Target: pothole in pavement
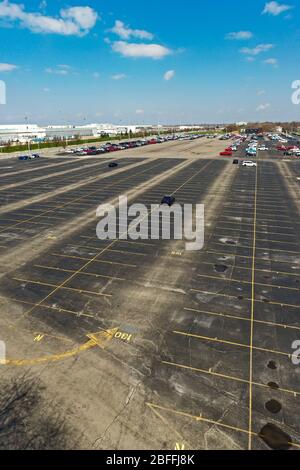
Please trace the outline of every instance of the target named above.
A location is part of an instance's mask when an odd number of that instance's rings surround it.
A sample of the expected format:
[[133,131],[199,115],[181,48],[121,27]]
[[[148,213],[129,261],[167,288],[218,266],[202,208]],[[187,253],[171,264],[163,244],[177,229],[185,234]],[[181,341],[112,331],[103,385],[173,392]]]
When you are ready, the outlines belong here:
[[215,272],[220,273],[224,273],[228,270],[228,266],[219,264],[215,265],[214,268]]
[[275,361],[269,361],[268,366],[269,369],[273,370],[277,370],[277,365]]
[[259,436],[268,446],[270,448],[274,450],[289,450],[292,444],[292,440],[290,436],[274,424],[269,423],[260,430]]
[[221,242],[228,245],[235,246],[237,245],[237,241],[235,240],[234,240],[227,238],[221,238],[220,241]]
[[276,400],[273,399],[269,401],[265,404],[266,409],[271,413],[276,414],[278,414],[282,409],[282,405]]
[[273,382],[269,382],[268,384],[268,388],[269,387],[275,390],[279,389],[279,385],[277,383]]

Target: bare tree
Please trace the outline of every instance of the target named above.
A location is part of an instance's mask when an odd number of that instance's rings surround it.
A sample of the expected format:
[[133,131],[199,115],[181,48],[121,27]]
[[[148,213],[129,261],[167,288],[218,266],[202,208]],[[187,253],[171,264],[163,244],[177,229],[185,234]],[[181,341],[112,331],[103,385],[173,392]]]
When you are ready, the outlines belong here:
[[0,450],[4,449],[9,450],[17,449],[26,450],[71,449],[76,447],[76,441],[74,432],[70,430],[64,419],[58,411],[54,403],[47,402],[43,397],[45,388],[39,379],[25,374],[17,377],[16,379],[8,379],[2,382],[0,390]]

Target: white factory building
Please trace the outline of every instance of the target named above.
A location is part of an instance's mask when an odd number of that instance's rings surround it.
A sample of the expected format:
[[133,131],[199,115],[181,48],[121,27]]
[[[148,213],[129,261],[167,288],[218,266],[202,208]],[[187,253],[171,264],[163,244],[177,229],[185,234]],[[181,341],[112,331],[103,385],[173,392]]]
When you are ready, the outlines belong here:
[[21,125],[15,124],[17,125],[0,125],[0,141],[5,142],[13,142],[17,141],[22,142],[26,142],[33,139],[44,139],[46,136],[46,129],[34,124],[19,124]]
[[125,125],[103,124],[92,124],[80,126],[74,125],[54,125],[41,127],[36,124],[0,125],[0,142],[22,142],[20,143],[37,140],[52,140],[56,138],[62,138],[87,137],[96,137],[106,134],[113,136],[120,134],[126,134],[130,132],[135,133],[145,130],[149,130],[154,127],[150,125]]

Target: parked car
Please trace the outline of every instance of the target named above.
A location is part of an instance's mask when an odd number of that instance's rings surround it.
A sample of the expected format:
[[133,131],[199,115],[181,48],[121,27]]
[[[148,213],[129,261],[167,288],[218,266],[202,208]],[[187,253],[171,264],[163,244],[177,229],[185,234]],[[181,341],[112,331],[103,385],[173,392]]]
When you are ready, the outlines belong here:
[[235,159],[234,161],[233,159],[233,164],[238,165],[239,164],[239,160]]
[[257,165],[257,163],[252,161],[244,161],[242,166],[251,167],[256,167]]
[[232,156],[232,151],[224,150],[226,151],[220,152],[220,156]]
[[29,160],[29,156],[25,155],[27,156],[24,155],[23,156],[19,156],[18,159],[21,161],[25,161]]

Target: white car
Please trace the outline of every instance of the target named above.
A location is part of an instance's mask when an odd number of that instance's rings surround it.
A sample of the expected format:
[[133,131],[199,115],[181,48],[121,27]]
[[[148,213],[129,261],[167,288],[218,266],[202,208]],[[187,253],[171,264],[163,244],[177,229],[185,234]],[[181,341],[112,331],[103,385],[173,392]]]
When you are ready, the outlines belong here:
[[244,161],[242,165],[242,166],[251,167],[257,167],[257,163],[256,163],[252,161]]
[[264,146],[262,146],[257,148],[259,149],[257,150],[262,151],[268,151],[268,148]]

